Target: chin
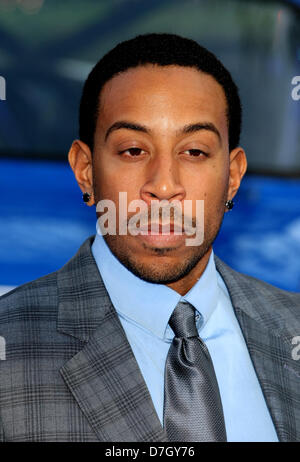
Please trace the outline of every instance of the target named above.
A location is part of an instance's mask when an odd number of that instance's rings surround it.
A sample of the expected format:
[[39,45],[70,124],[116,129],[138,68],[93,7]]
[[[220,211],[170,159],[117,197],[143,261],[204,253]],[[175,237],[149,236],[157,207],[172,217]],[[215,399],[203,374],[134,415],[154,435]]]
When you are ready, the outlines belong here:
[[[177,257],[169,255],[166,252],[165,255],[137,258],[134,254],[128,255],[118,255],[117,257],[122,264],[130,271],[138,277],[146,281],[159,284],[167,284],[179,281],[184,277],[196,266],[203,256],[202,252],[196,254],[190,255],[185,258],[183,256]],[[161,254],[162,249],[159,249],[159,253]]]
[[117,236],[108,236],[104,236],[108,246],[117,259],[130,271],[139,278],[151,283],[162,284],[168,284],[176,282],[188,275],[197,265],[210,249],[212,239],[206,241],[199,247],[180,248],[168,247],[159,248],[151,247],[142,248],[137,242],[132,242],[118,238]]

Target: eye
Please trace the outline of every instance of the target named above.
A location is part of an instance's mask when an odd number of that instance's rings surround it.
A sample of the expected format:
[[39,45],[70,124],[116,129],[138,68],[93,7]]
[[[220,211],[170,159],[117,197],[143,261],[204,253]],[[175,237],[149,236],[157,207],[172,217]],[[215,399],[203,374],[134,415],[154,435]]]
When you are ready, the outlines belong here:
[[191,149],[183,151],[183,153],[190,153],[188,154],[194,157],[200,157],[201,155],[206,156],[208,155],[203,151],[199,149]]
[[145,151],[140,148],[134,147],[124,150],[120,151],[118,151],[119,156],[120,155],[125,154],[131,157],[138,156]]

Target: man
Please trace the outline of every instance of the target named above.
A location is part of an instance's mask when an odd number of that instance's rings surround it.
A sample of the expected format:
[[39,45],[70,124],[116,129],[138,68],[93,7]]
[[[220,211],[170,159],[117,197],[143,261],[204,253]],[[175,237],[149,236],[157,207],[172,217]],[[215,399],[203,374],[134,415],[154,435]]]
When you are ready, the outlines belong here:
[[[87,205],[115,203],[116,232],[101,236],[100,232],[85,241],[75,256],[58,271],[24,285],[3,296],[0,302],[0,334],[6,341],[6,360],[0,362],[0,424],[2,439],[9,441],[294,441],[300,440],[299,363],[292,357],[293,339],[300,334],[299,310],[300,295],[283,291],[231,269],[213,254],[212,245],[220,228],[224,213],[230,209],[246,169],[246,156],[239,144],[241,108],[237,89],[229,73],[214,55],[191,40],[168,34],[149,34],[121,43],[99,61],[85,82],[80,109],[80,139],[74,141],[69,152],[69,161]],[[197,200],[203,205],[204,227],[203,239],[196,245],[189,245],[187,232],[176,234],[175,211],[169,233],[164,233],[160,211],[158,232],[152,232],[150,220],[141,234],[120,231],[120,225],[124,220],[120,193],[126,193],[126,206],[138,200],[147,205],[144,217],[149,217],[156,203],[192,205],[190,212],[191,224],[198,224]],[[130,209],[125,219],[126,231],[136,210]],[[97,217],[103,218],[106,208],[97,206]]]

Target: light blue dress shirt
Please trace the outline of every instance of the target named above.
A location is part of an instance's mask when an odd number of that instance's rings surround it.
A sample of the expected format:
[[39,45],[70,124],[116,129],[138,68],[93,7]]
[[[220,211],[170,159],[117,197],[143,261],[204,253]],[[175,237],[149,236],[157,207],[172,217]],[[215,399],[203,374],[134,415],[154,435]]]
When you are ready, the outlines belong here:
[[186,300],[196,308],[196,322],[199,334],[210,352],[219,386],[223,408],[228,442],[242,442],[279,441],[240,328],[234,312],[226,286],[216,268],[212,251],[205,271],[200,278],[184,297],[165,285],[146,282],[133,274],[112,254],[103,237],[97,233],[91,249],[111,300],[117,312],[149,391],[159,419],[163,425],[164,373],[166,358],[174,334],[168,323],[171,314],[180,300]]

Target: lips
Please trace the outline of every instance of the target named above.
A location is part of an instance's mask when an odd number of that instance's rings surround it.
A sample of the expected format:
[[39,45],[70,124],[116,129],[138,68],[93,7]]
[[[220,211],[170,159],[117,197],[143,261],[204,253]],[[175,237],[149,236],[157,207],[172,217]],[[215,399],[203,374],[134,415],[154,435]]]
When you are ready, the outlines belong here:
[[185,239],[185,236],[181,225],[176,224],[172,223],[168,224],[152,223],[147,226],[141,226],[139,229],[139,233],[134,237],[139,240],[150,248],[159,248],[161,249],[166,248],[171,249],[171,248],[175,249],[182,244]]
[[184,232],[181,225],[174,223],[166,223],[168,224],[155,223],[153,222],[148,225],[138,228],[141,235],[146,235],[155,236],[164,235],[162,236],[169,235],[182,235]]

